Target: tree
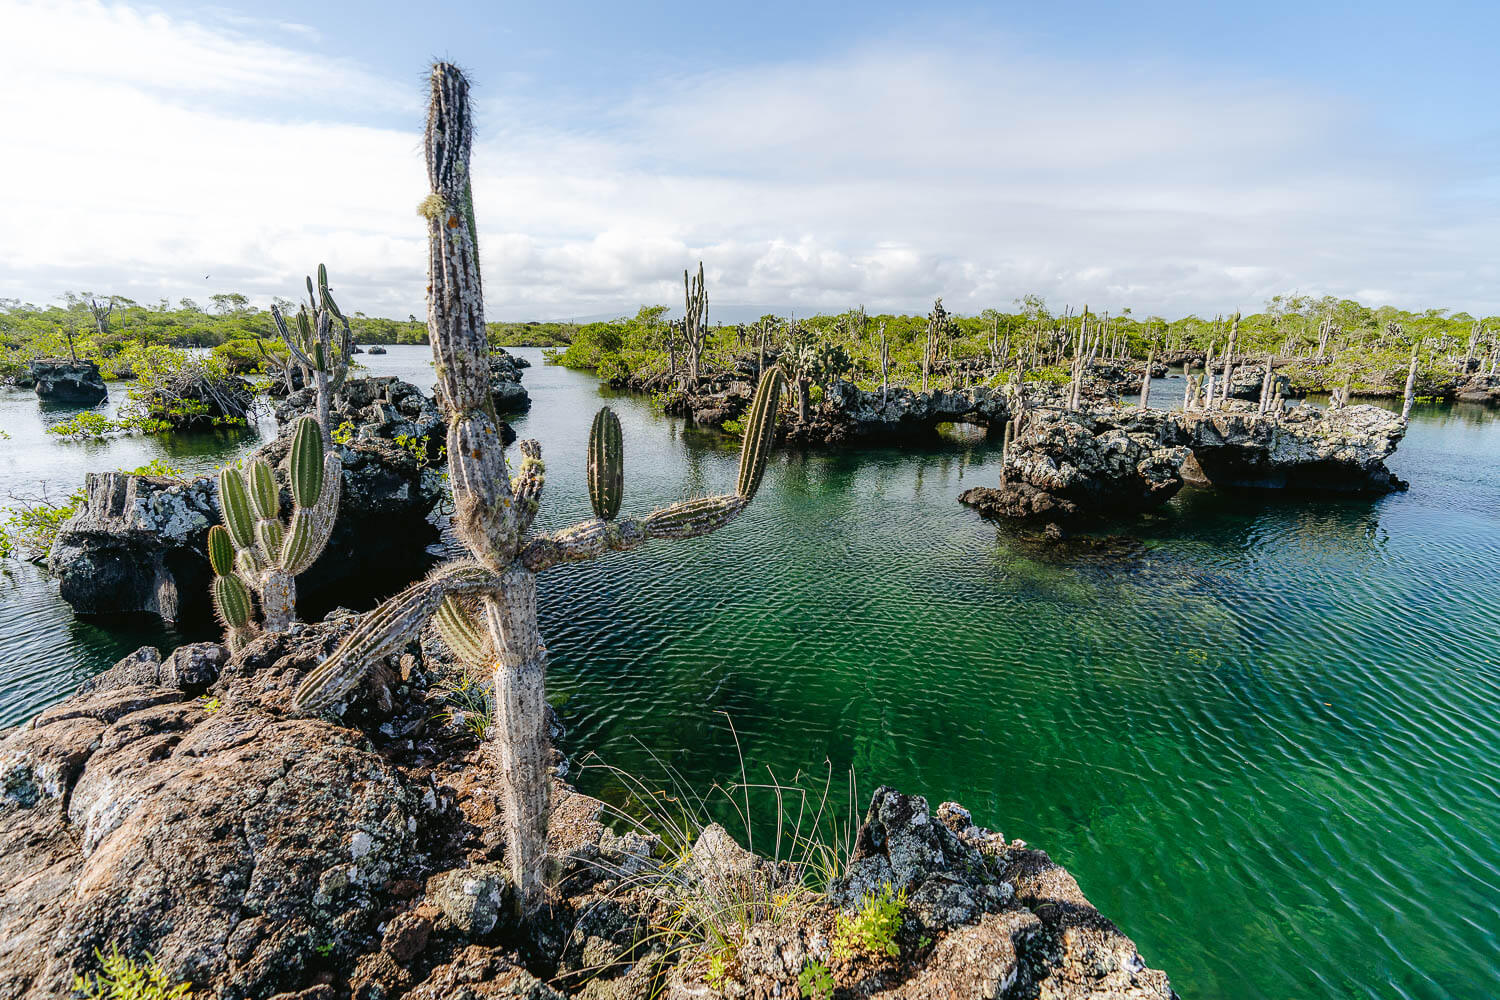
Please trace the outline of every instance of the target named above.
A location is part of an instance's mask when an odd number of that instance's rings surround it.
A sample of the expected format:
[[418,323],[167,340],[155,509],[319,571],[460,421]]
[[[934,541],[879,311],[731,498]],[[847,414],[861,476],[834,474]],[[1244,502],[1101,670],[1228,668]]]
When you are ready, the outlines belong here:
[[221,315],[236,315],[250,310],[249,298],[239,293],[220,293],[210,296],[215,312]]

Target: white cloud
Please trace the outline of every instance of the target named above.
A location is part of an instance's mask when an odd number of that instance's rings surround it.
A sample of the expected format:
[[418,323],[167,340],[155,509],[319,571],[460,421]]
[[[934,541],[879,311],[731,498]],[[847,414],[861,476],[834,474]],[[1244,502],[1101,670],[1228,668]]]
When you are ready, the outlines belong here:
[[[979,38],[970,43],[879,44],[828,58],[661,80],[647,92],[607,97],[596,108],[524,106],[480,85],[481,139],[474,160],[489,310],[494,317],[552,317],[632,310],[638,302],[677,302],[682,268],[704,258],[717,315],[733,315],[735,303],[811,308],[919,308],[933,295],[968,313],[1037,290],[1053,301],[1174,314],[1252,307],[1274,292],[1369,294],[1402,304],[1500,311],[1494,268],[1476,260],[1500,229],[1493,199],[1451,200],[1452,184],[1434,168],[1400,161],[1358,109],[1268,83],[1221,81],[1038,59]],[[0,165],[0,293],[39,301],[69,288],[119,291],[143,300],[236,289],[260,298],[296,292],[302,274],[325,259],[348,307],[385,315],[422,314],[424,234],[413,207],[424,190],[418,135],[421,89],[380,79],[354,62],[300,47],[308,32],[220,16],[221,27],[98,4],[5,6],[0,45],[0,131],[10,139]]]

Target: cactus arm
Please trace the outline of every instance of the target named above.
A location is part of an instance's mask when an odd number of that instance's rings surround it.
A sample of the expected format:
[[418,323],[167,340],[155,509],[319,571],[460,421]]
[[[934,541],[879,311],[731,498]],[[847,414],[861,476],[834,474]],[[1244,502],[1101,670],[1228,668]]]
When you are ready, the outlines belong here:
[[735,494],[686,501],[652,513],[643,518],[630,518],[607,522],[597,519],[583,522],[557,532],[533,538],[521,549],[520,560],[529,571],[539,572],[562,563],[590,560],[608,552],[626,551],[638,547],[649,539],[687,539],[710,533],[726,525],[750,503],[749,499]]
[[775,437],[775,426],[780,397],[785,378],[779,366],[775,364],[762,373],[745,426],[737,484],[737,493],[748,501],[753,498],[761,483]]
[[325,549],[337,518],[341,499],[342,463],[337,455],[329,454],[324,456],[321,493],[313,507],[295,507],[278,562],[284,571],[293,575],[299,575],[311,567]]
[[729,494],[686,501],[651,513],[640,522],[648,538],[669,539],[683,539],[696,537],[713,532],[729,523],[750,503],[750,498],[735,494]]
[[298,364],[305,368],[313,368],[314,364],[301,347],[289,329],[277,305],[273,304],[271,308],[271,313],[279,335],[287,347],[290,355]]
[[529,531],[539,507],[540,498],[545,482],[545,464],[542,459],[540,444],[531,438],[520,442],[518,446],[523,457],[518,474],[512,481],[511,487],[516,503],[518,531],[523,535]]
[[329,394],[337,394],[343,385],[348,372],[352,346],[352,332],[347,318],[337,312],[330,296],[328,301],[342,327],[333,360],[333,369],[329,386]]
[[488,665],[494,661],[494,650],[486,638],[486,630],[471,611],[451,594],[446,595],[432,619],[438,634],[450,651],[462,662],[473,666]]
[[448,596],[472,596],[495,591],[501,586],[500,577],[470,560],[442,566],[427,578],[388,600],[365,616],[356,630],[346,637],[326,660],[307,675],[296,693],[293,704],[299,710],[314,711],[341,700],[358,686],[372,665],[418,635]]

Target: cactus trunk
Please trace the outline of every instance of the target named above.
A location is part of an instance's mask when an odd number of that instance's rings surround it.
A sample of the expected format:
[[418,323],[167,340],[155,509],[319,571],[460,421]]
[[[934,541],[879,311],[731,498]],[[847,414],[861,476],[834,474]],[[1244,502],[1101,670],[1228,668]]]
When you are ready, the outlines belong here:
[[270,632],[278,632],[287,631],[295,618],[296,591],[295,576],[273,568],[265,574],[261,594],[261,603],[264,616],[264,628]]
[[545,881],[546,837],[552,769],[550,759],[545,681],[547,657],[537,626],[535,575],[519,566],[505,575],[499,594],[483,599],[485,618],[497,647],[494,677],[495,700],[496,760],[501,777],[500,792],[508,864],[520,899],[530,904],[541,899]]

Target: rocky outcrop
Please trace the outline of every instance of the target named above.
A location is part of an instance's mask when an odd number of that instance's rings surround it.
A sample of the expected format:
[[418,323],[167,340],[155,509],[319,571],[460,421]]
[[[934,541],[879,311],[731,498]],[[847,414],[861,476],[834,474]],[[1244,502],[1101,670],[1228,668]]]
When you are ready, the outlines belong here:
[[109,472],[86,475],[86,501],[58,532],[48,556],[48,570],[59,580],[61,596],[80,614],[150,612],[172,621],[205,620],[212,614],[207,591],[212,578],[206,555],[206,533],[218,519],[213,481],[205,477],[191,481]]
[[[849,868],[826,895],[800,886],[796,869],[747,852],[720,826],[704,829],[682,863],[651,834],[611,831],[601,803],[558,782],[548,831],[557,889],[549,907],[521,922],[512,907],[494,795],[497,765],[441,700],[437,680],[449,667],[436,649],[411,646],[383,660],[353,699],[316,720],[290,714],[290,696],[302,678],[357,624],[358,616],[338,612],[325,622],[260,637],[233,656],[209,644],[175,652],[164,664],[154,650],[138,651],[74,696],[0,736],[0,999],[29,1000],[66,996],[75,975],[96,972],[95,948],[154,956],[171,982],[190,982],[196,996],[292,1000],[506,998],[791,997],[808,966],[823,965],[840,998],[974,996],[1077,998],[1171,998],[1170,987],[1043,853],[974,825],[966,810],[881,788],[874,797]],[[710,987],[707,953],[688,939],[668,941],[662,933],[676,900],[749,898],[776,892],[776,918],[748,921]],[[890,947],[836,949],[839,917],[888,884],[905,899]]]
[[1407,429],[1399,414],[1369,404],[1326,410],[1304,405],[1262,415],[1256,405],[1233,400],[1206,411],[1166,411],[1121,407],[1073,412],[1042,408],[1028,410],[1021,433],[1012,441],[1002,486],[969,488],[959,499],[987,516],[1052,522],[1151,510],[1173,497],[1185,481],[1223,488],[1266,488],[1376,495],[1407,488],[1385,465]]
[[[389,592],[425,571],[433,561],[424,548],[440,540],[437,528],[426,519],[442,495],[440,455],[447,430],[431,400],[414,387],[393,377],[348,380],[331,408],[335,421],[351,421],[351,440],[332,446],[343,463],[342,501],[329,546],[312,568],[298,578],[299,606],[317,614],[340,602],[357,602]],[[180,622],[207,622],[213,613],[207,592],[212,578],[206,555],[207,532],[219,519],[214,478],[205,476],[187,482],[117,473],[97,473],[86,477],[87,501],[59,531],[48,558],[48,569],[60,580],[60,594],[80,614],[147,612]],[[312,405],[310,389],[291,394],[276,410],[283,430]],[[277,468],[290,451],[290,439],[284,435],[265,444],[256,452]],[[290,511],[290,493],[283,487],[283,505]],[[381,544],[392,537],[402,540],[398,546]]]
[[372,345],[364,352],[373,355],[384,355],[388,353],[386,347],[379,345]]
[[1456,387],[1455,398],[1463,402],[1485,403],[1492,405],[1500,404],[1500,376],[1492,374],[1475,374],[1466,375]]
[[[421,441],[424,451],[432,458],[436,458],[446,433],[446,426],[434,400],[415,386],[394,376],[373,376],[362,378],[348,378],[330,402],[330,422],[332,430],[345,429],[339,436],[362,440],[407,438],[414,442]],[[309,386],[292,393],[273,407],[278,426],[288,427],[303,415],[316,414],[316,390]]]
[[978,487],[965,491],[959,499],[987,516],[1052,521],[1088,516],[1138,513],[1161,506],[1177,493],[1184,482],[1180,471],[1189,453],[1185,447],[1164,444],[1150,431],[1123,428],[1110,420],[1111,414],[1041,410],[1032,412],[1021,433],[1010,444],[1005,483],[998,488]]
[[39,399],[48,402],[91,407],[107,399],[107,389],[98,365],[94,361],[59,358],[34,359],[29,366],[29,378]]
[[1275,414],[1259,414],[1252,404],[1233,403],[1206,411],[1137,414],[1133,426],[1154,428],[1160,441],[1189,448],[1192,458],[1182,467],[1185,479],[1218,487],[1245,487],[1378,495],[1407,488],[1385,465],[1407,430],[1399,414],[1373,405],[1348,406],[1332,410],[1303,405]]

